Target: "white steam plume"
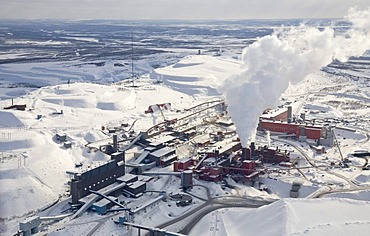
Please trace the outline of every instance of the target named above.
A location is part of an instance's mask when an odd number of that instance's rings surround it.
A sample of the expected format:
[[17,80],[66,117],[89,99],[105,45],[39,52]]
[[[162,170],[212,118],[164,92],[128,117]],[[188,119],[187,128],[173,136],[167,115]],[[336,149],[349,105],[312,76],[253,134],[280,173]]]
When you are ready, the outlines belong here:
[[276,32],[272,35],[266,36],[259,39],[248,47],[244,49],[242,56],[243,64],[239,72],[226,80],[220,88],[220,91],[224,94],[226,102],[228,106],[228,111],[235,125],[243,148],[247,145],[248,139],[254,140],[259,117],[265,108],[272,107],[276,107],[281,94],[286,90],[290,83],[297,83],[303,80],[307,75],[318,72],[322,67],[328,65],[335,59],[342,61],[346,61],[350,56],[360,56],[368,49],[370,49],[370,6],[367,10],[361,11],[355,8],[349,9],[346,19],[353,25],[348,31],[337,36],[330,27],[320,30],[316,28],[302,25],[282,32]]

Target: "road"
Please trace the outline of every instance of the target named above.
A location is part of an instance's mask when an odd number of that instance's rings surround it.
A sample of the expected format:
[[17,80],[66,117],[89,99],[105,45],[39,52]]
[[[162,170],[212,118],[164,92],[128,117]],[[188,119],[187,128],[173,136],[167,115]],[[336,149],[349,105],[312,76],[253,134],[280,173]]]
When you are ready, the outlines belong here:
[[[330,170],[327,170],[326,167],[318,166],[317,166],[299,145],[294,142],[289,141],[287,140],[283,140],[275,137],[271,137],[273,140],[281,142],[286,143],[293,146],[297,151],[299,151],[306,160],[311,166],[323,171],[327,172],[327,173],[335,176],[342,179],[348,183],[350,187],[351,188],[345,189],[334,189],[330,186],[328,184],[328,190],[326,190],[317,194],[313,195],[315,199],[331,193],[348,192],[364,190],[369,190],[370,186],[363,186],[358,182],[354,180],[352,180],[340,174]],[[368,139],[366,139],[366,142],[368,142]],[[368,134],[366,132],[367,136],[368,138]]]
[[272,203],[272,201],[270,201],[255,199],[238,196],[220,196],[212,198],[210,190],[206,187],[201,185],[196,185],[194,186],[206,188],[207,195],[207,199],[191,194],[193,196],[205,201],[204,203],[197,207],[176,218],[155,227],[158,228],[165,228],[174,224],[181,223],[186,226],[179,232],[183,234],[188,234],[193,227],[205,216],[211,212],[219,209],[226,208],[242,207],[247,208],[255,208]]
[[287,144],[288,144],[295,148],[305,159],[312,167],[317,168],[317,165],[312,161],[310,156],[306,153],[304,149],[300,148],[302,147],[296,143],[297,142],[287,140],[285,139],[281,139],[277,137],[273,136],[271,136],[271,138],[272,140]]
[[332,189],[325,191],[323,191],[323,192],[316,195],[315,198],[319,198],[325,195],[331,194],[334,193],[339,193],[352,192],[364,190],[370,190],[370,186],[366,186],[362,187],[358,187],[346,189]]
[[[240,206],[242,205],[229,206],[214,204],[213,204],[205,208],[197,214],[193,216],[191,220],[179,233],[186,234],[186,235],[190,233],[191,229],[205,216],[210,213],[216,210],[222,209],[224,208],[239,207],[252,208],[251,206]],[[256,206],[253,206],[253,208],[257,208]]]
[[189,233],[194,226],[205,216],[211,212],[219,209],[226,208],[233,208],[237,207],[244,208],[256,208],[273,203],[267,201],[253,200],[241,197],[235,196],[223,196],[221,197],[214,198],[209,200],[211,201],[204,203],[208,205],[199,209],[198,210],[194,215],[193,213],[190,220],[186,225],[180,232],[180,233],[185,234],[189,234]]
[[311,166],[315,168],[326,172],[337,177],[342,179],[348,183],[351,187],[354,187],[359,186],[354,183],[354,182],[350,180],[346,177],[342,175],[326,169],[326,167],[317,166],[313,161],[309,155],[296,143],[292,141],[281,139],[280,139],[276,137],[271,137],[273,140],[288,144],[295,148],[305,159]]

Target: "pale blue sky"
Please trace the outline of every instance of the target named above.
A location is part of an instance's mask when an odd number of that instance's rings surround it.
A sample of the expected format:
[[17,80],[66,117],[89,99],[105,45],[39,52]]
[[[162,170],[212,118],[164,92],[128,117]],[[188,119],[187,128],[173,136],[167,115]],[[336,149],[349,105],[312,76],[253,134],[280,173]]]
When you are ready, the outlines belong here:
[[345,15],[349,7],[357,6],[361,9],[368,8],[370,4],[369,0],[0,0],[0,18],[5,19],[43,19],[48,18],[53,19],[193,19],[197,20],[208,19],[266,19],[289,18],[340,18]]

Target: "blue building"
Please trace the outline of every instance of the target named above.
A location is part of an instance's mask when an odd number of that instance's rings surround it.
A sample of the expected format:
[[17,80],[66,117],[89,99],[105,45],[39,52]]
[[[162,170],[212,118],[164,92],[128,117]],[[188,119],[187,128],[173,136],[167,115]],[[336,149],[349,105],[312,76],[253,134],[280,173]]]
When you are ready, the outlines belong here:
[[[105,199],[103,199],[99,201],[94,203],[90,208],[91,211],[94,211],[101,215],[106,213],[113,205],[114,207],[114,203],[104,198]],[[109,196],[109,198],[115,201],[117,201],[117,198]]]

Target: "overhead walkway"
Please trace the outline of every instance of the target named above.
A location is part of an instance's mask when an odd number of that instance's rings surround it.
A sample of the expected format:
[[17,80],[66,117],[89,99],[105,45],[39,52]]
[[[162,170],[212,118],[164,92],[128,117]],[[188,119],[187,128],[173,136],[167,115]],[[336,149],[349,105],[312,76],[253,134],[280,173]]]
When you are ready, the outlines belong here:
[[149,235],[153,235],[168,236],[186,236],[183,234],[172,232],[170,232],[166,230],[152,227],[145,226],[133,223],[126,222],[122,223],[127,226],[130,226],[136,228],[140,230],[145,230],[149,231]]
[[121,151],[125,151],[131,148],[137,141],[141,139],[142,135],[142,133],[139,133],[141,134],[137,134],[139,135],[133,139],[127,146],[119,150]]
[[[106,196],[115,191],[126,186],[126,183],[122,183],[107,189],[103,189],[98,192],[94,191],[96,195],[96,196],[93,197],[87,202],[72,216],[70,220],[72,220],[79,217],[80,216],[87,210],[97,201],[104,195]],[[121,208],[123,205],[120,204]],[[90,191],[92,191],[91,189]],[[109,198],[108,200],[110,200]],[[98,193],[100,194],[97,194]]]

